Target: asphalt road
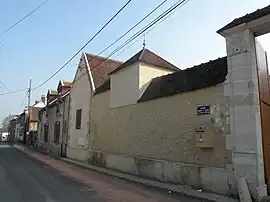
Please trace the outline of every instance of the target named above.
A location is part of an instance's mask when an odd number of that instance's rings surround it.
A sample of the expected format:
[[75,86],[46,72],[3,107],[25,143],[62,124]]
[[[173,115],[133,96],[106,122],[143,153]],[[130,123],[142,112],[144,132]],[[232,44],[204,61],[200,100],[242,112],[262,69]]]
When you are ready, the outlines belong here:
[[191,199],[181,196],[173,196],[154,189],[149,189],[142,186],[91,171],[83,169],[41,154],[29,155],[25,153],[7,145],[0,144],[0,202],[86,202],[121,201],[141,202],[145,201],[156,202],[154,201],[167,202],[197,202],[198,200]]

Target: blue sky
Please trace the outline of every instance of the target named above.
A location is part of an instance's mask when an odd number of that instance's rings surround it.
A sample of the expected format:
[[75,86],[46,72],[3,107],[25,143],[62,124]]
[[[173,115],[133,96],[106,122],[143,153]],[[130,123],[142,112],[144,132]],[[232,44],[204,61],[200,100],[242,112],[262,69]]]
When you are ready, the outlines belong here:
[[[124,4],[127,0],[101,0],[97,1],[81,0],[50,0],[47,4],[9,32],[0,39],[3,46],[0,50],[0,80],[6,85],[7,91],[28,87],[28,79],[32,78],[34,87],[45,80],[63,64]],[[228,0],[224,1],[210,0],[190,0],[190,2],[181,8],[169,18],[146,35],[146,47],[150,49],[182,69],[213,59],[226,55],[225,39],[216,33],[217,30],[235,18],[268,5],[270,0]],[[83,50],[94,54],[99,52],[128,29],[161,2],[161,0],[133,0],[131,4],[90,44]],[[0,33],[38,5],[44,0],[10,0],[0,2]],[[79,60],[78,56],[62,71],[53,79],[33,93],[32,101],[39,99],[41,94],[45,94],[49,88],[56,88],[60,79],[72,80]],[[17,112],[26,92],[21,92],[13,95],[0,96],[0,120],[10,113],[21,112],[22,108]],[[142,38],[132,46],[122,51],[120,55],[112,58],[120,60],[126,60],[142,48]],[[259,39],[266,50],[270,52],[270,36],[266,35]],[[169,0],[156,14],[160,13],[177,0]],[[151,18],[135,30],[140,30]],[[109,49],[103,56],[107,56],[113,49]]]

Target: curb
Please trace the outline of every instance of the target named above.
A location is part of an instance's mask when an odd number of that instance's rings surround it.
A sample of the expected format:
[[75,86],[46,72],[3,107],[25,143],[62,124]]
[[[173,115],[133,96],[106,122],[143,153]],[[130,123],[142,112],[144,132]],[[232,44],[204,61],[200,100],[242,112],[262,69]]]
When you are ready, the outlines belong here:
[[[72,160],[65,158],[58,157],[52,156],[45,152],[40,151],[35,149],[27,148],[23,146],[16,147],[16,145],[13,146],[13,147],[23,152],[27,153],[27,151],[33,152],[40,153],[44,155],[48,155],[56,159],[78,166],[82,168],[91,170],[104,174],[112,176],[132,182],[151,187],[168,191],[169,193],[173,192],[172,193],[184,195],[195,199],[199,199],[206,202],[206,201],[211,202],[239,202],[239,200],[225,196],[209,193],[199,191],[188,188],[182,185],[177,185],[165,183],[153,180],[151,180],[139,177],[134,175],[123,173],[105,168],[94,166],[73,160]],[[24,148],[19,148],[19,147],[23,147]]]
[[173,192],[175,193],[184,195],[193,198],[200,199],[204,201],[215,202],[239,202],[239,200],[224,196],[210,193],[203,192],[191,189],[186,187],[182,185],[174,185],[157,181],[147,179],[124,173],[119,172],[112,170],[100,167],[89,165],[85,165],[85,163],[83,163],[68,159],[64,158],[61,158],[61,160],[71,164],[76,165],[83,168],[92,170],[101,173],[112,176],[132,182],[133,182],[155,188],[166,190],[169,192]]

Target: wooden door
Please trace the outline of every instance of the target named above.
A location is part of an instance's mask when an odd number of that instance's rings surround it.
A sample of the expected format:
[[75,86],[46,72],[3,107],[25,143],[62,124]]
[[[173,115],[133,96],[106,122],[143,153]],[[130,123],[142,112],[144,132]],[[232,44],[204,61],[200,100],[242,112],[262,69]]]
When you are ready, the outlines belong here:
[[268,189],[268,193],[269,193],[270,187],[270,95],[269,76],[268,71],[267,54],[258,41],[256,39],[256,54],[258,71],[259,85],[260,108],[261,115],[261,119],[263,148],[264,160],[265,178]]

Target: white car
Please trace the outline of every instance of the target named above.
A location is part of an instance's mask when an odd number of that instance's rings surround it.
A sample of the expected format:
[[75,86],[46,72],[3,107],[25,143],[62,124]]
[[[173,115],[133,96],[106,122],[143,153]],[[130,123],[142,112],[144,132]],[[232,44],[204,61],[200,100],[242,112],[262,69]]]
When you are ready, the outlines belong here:
[[7,141],[8,139],[8,135],[10,134],[6,133],[2,133],[2,137],[1,140],[3,141]]

